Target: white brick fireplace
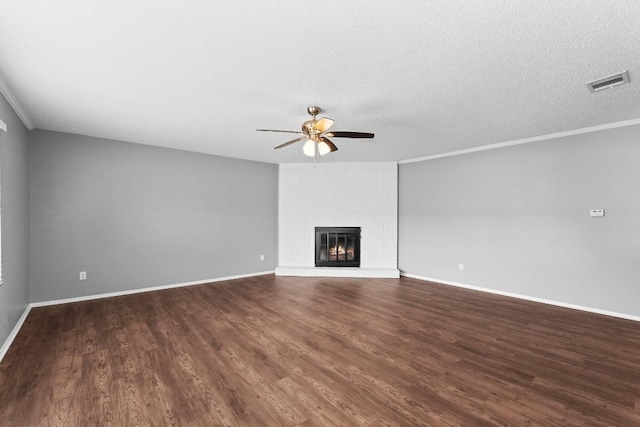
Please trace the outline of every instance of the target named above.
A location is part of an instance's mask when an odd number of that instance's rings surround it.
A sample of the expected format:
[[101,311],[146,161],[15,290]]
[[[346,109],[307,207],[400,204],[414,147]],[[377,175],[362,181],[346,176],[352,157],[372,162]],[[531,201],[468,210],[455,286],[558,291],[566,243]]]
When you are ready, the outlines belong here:
[[[306,164],[282,164],[279,168],[279,266],[276,270],[276,275],[354,277],[400,277],[397,265],[398,217],[398,167],[396,162],[378,163],[328,163]],[[315,267],[315,227],[361,227],[361,252],[360,267]]]

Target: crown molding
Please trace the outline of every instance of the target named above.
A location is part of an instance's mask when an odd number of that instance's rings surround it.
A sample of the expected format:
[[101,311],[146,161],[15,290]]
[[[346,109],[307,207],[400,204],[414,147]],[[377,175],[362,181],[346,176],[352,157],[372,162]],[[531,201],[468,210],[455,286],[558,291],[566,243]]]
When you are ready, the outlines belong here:
[[30,130],[34,129],[34,125],[24,110],[21,105],[15,97],[4,80],[0,76],[0,93],[2,93],[10,105],[16,113],[26,127]]
[[404,164],[431,160],[482,151],[541,141],[594,132],[610,129],[625,127],[640,124],[640,118],[628,120],[573,130],[543,135],[533,137],[486,145],[467,149],[459,150],[433,155],[399,161],[398,164]]

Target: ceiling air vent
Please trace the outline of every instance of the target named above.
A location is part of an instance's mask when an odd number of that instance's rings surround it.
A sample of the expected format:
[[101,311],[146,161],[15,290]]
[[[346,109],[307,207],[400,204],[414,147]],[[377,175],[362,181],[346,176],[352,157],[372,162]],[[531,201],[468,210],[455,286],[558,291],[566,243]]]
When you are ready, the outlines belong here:
[[627,71],[625,71],[612,75],[587,83],[587,86],[591,92],[596,92],[601,90],[618,86],[629,82],[629,77]]

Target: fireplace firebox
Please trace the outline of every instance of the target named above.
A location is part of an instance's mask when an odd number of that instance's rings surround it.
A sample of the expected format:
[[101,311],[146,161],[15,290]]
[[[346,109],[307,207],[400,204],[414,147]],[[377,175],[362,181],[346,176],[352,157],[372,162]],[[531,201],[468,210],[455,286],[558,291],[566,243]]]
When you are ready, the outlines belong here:
[[315,267],[360,267],[360,227],[315,227]]

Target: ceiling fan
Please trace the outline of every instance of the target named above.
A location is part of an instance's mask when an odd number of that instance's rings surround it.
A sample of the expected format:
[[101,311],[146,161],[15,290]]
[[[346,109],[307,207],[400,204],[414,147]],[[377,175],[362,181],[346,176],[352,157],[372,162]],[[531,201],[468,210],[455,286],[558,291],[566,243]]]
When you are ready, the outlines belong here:
[[317,120],[316,117],[320,112],[322,108],[315,106],[311,106],[307,108],[308,114],[312,116],[311,120],[306,121],[302,124],[301,131],[295,131],[264,129],[257,129],[257,131],[269,132],[292,133],[301,135],[297,138],[274,147],[274,149],[279,149],[301,141],[306,141],[303,147],[303,151],[305,155],[312,157],[319,155],[324,155],[338,150],[335,144],[327,138],[373,138],[375,134],[371,133],[344,131],[328,131],[333,124],[334,120],[324,117]]

